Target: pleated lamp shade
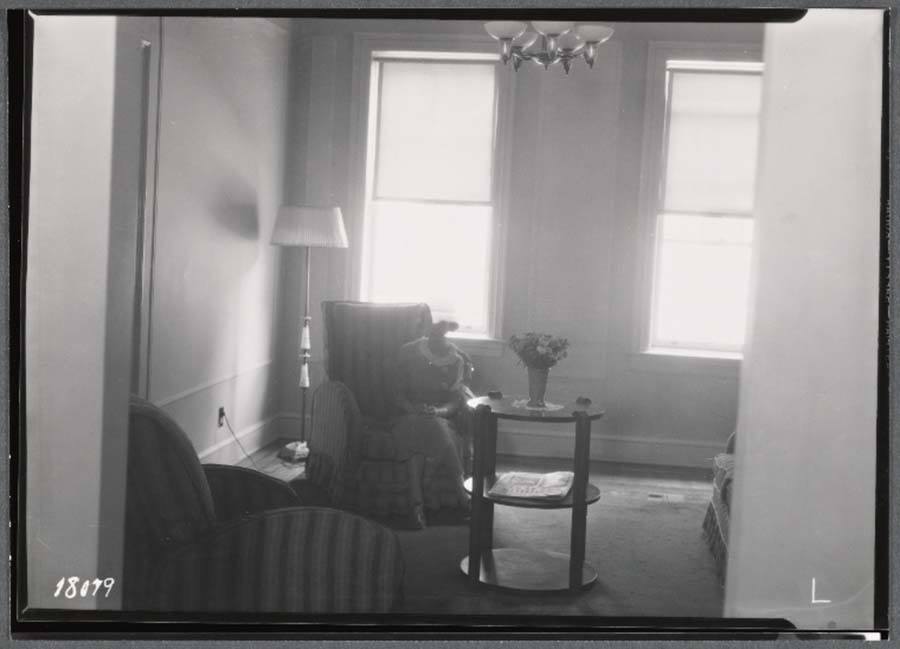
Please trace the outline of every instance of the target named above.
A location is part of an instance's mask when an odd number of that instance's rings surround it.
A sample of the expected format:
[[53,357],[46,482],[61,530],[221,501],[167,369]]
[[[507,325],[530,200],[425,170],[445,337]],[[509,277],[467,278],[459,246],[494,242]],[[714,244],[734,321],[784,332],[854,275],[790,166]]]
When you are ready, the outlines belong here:
[[282,206],[279,211],[271,240],[273,245],[292,246],[348,248],[348,241],[340,207]]

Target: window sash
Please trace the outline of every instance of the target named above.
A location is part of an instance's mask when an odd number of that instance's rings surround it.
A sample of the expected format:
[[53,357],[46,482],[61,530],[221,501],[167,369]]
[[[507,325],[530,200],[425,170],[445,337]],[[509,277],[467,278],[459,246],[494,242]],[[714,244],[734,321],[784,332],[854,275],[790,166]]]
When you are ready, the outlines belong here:
[[402,197],[376,194],[378,150],[380,141],[379,126],[381,119],[381,64],[392,61],[432,63],[436,62],[463,65],[483,65],[496,62],[498,56],[494,53],[402,51],[372,52],[370,65],[371,73],[369,88],[368,142],[365,166],[366,170],[365,211],[363,234],[361,299],[377,300],[381,291],[376,274],[379,270],[377,231],[379,225],[378,210],[388,205],[418,207],[423,210],[459,207],[463,209],[484,209],[487,213],[479,242],[470,237],[464,254],[459,255],[459,264],[468,264],[472,246],[483,252],[475,256],[483,259],[479,266],[485,266],[477,279],[477,287],[472,282],[461,289],[478,295],[478,318],[462,317],[442,308],[438,300],[426,294],[417,295],[414,299],[431,303],[434,319],[451,318],[459,321],[460,333],[476,336],[490,335],[496,319],[491,311],[495,298],[496,282],[494,276],[497,250],[495,250],[497,161],[497,147],[499,127],[499,103],[502,85],[494,69],[491,103],[491,139],[488,144],[490,173],[488,194],[484,200],[460,200],[452,198],[422,196],[406,191]]
[[[662,83],[660,95],[660,114],[661,126],[658,134],[660,145],[656,178],[653,213],[651,257],[652,274],[649,295],[649,312],[645,322],[647,326],[644,349],[651,351],[671,350],[680,352],[721,353],[740,357],[744,344],[734,345],[726,342],[698,339],[683,335],[677,339],[662,335],[659,325],[661,298],[660,291],[665,289],[661,277],[664,247],[668,244],[702,245],[712,247],[732,247],[749,253],[752,249],[752,238],[746,243],[734,241],[710,241],[702,242],[663,237],[663,222],[667,214],[716,218],[736,218],[752,220],[752,212],[745,209],[728,209],[721,206],[713,212],[707,209],[695,209],[688,205],[674,209],[665,206],[671,125],[670,120],[673,76],[679,72],[722,74],[745,74],[760,75],[764,65],[759,61],[709,60],[689,58],[680,59],[666,57],[656,60],[662,64],[659,79]],[[741,315],[746,316],[746,307]]]

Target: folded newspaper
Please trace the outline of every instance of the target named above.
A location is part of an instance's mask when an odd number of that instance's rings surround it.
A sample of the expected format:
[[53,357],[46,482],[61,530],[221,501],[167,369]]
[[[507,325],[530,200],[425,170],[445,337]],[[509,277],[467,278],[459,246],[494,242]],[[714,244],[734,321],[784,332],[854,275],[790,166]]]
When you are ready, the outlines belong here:
[[512,498],[548,500],[563,500],[569,492],[573,483],[574,473],[567,471],[556,472],[543,474],[539,473],[510,472],[500,475],[488,492],[490,496]]

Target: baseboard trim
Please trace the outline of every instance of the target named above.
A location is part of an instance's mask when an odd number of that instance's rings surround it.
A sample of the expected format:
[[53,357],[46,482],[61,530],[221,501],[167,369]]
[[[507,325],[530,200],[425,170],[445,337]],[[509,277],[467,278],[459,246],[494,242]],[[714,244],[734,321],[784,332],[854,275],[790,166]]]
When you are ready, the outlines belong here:
[[[724,442],[683,439],[672,439],[652,437],[593,434],[591,438],[591,459],[597,460],[629,463],[708,468],[714,456],[724,450]],[[571,457],[574,447],[574,431],[557,427],[553,429],[532,429],[501,425],[498,434],[498,452],[505,454],[545,457]]]
[[[229,437],[209,447],[198,454],[199,459],[205,463],[234,464],[245,458],[241,446],[250,454],[278,439],[281,435],[281,429],[278,423],[278,415],[274,415],[242,429],[236,432],[234,437]],[[236,442],[235,437],[240,440],[240,445]]]

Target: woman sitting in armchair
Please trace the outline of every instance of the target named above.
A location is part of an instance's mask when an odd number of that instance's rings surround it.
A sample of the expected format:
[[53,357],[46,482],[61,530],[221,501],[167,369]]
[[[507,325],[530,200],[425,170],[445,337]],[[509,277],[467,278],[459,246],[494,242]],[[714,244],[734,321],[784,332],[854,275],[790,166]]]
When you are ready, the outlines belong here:
[[468,356],[445,337],[447,332],[459,328],[455,322],[440,321],[433,325],[428,335],[405,344],[399,351],[395,371],[395,401],[403,413],[392,422],[393,435],[398,445],[411,454],[419,454],[425,457],[424,496],[426,509],[434,510],[444,507],[468,509],[469,497],[463,488],[464,471],[462,459],[467,441],[460,438],[461,420],[465,410],[465,400],[473,395],[464,382],[471,370],[471,362]]

